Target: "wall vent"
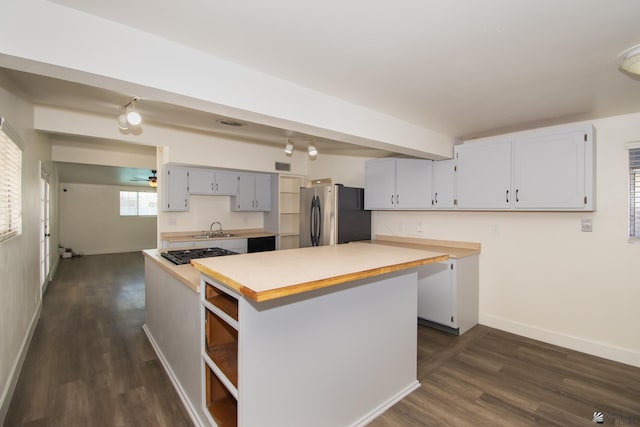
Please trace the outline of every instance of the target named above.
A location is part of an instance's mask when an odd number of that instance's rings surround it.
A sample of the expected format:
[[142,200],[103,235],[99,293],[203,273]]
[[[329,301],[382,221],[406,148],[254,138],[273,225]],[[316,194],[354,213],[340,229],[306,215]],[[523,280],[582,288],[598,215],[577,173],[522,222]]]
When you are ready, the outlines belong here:
[[275,163],[275,170],[280,171],[291,171],[291,165],[290,163],[276,162]]

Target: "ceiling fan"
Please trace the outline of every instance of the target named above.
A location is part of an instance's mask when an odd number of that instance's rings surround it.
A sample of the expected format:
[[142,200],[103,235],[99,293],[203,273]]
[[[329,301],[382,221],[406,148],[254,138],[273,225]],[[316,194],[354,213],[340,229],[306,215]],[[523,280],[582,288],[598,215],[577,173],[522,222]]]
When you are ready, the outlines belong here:
[[156,177],[157,170],[151,170],[152,175],[147,178],[132,178],[131,181],[147,181],[149,182],[149,186],[153,187],[157,187],[157,175]]

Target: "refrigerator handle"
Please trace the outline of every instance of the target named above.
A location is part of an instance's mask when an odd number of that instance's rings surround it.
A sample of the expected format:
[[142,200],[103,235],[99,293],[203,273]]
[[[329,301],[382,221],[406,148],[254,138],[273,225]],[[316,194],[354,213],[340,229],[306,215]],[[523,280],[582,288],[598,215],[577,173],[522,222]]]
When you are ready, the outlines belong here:
[[317,195],[312,198],[311,208],[310,223],[310,232],[311,242],[312,246],[319,246],[321,224],[320,203],[319,198]]

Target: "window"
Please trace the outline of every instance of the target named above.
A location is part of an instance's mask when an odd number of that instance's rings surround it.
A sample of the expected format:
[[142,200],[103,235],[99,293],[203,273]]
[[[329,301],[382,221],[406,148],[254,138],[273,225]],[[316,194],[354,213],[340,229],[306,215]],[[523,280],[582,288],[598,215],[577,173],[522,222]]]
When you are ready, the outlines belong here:
[[157,216],[157,193],[153,192],[120,191],[120,216]]
[[630,241],[636,241],[640,242],[640,143],[632,143],[629,147],[629,170],[630,176],[629,211],[629,237]]
[[18,136],[8,125],[3,117],[0,117],[0,242],[7,240],[22,233],[21,177],[22,171],[22,143]]

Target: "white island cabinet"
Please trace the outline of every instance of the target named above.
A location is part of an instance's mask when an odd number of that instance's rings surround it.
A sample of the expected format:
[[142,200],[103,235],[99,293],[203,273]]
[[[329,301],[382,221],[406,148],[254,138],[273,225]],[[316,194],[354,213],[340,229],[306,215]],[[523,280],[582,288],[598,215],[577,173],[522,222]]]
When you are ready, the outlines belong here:
[[212,258],[194,261],[194,266],[202,272],[201,293],[201,348],[203,388],[201,408],[213,426],[356,426],[365,425],[417,387],[417,273],[414,267],[447,259],[445,254],[361,243],[343,245],[296,249],[283,252],[264,252],[231,257]]

